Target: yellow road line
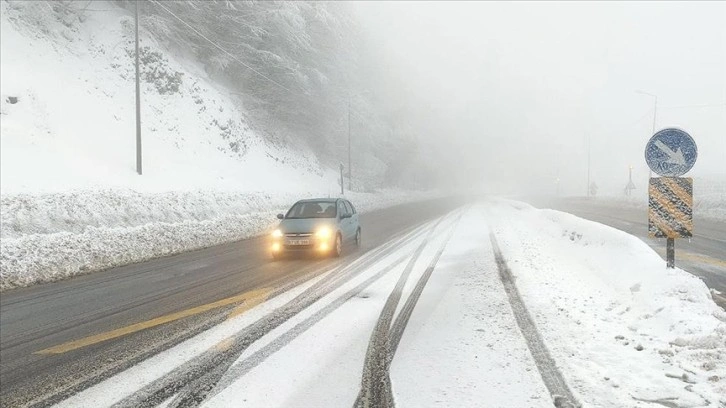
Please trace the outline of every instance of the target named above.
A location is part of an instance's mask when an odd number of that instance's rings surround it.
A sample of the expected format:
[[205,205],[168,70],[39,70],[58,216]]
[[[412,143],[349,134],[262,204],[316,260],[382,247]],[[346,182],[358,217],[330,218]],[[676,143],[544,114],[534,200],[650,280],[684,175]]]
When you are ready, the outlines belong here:
[[266,288],[264,289],[260,289],[258,295],[247,298],[245,302],[237,306],[231,311],[227,317],[227,320],[231,319],[242,314],[248,310],[267,300],[267,298],[271,290]]
[[[715,258],[705,255],[697,254],[689,252],[676,251],[676,261],[680,260],[684,260],[704,263],[720,267],[726,268],[726,260]],[[658,251],[662,257],[664,255],[665,251],[661,249]]]
[[214,348],[218,351],[221,352],[228,350],[234,343],[234,338],[232,337],[228,337],[216,344]]
[[717,266],[726,268],[726,261],[720,259],[709,257],[709,256],[690,253],[684,253],[680,255],[676,254],[676,258],[706,263]]
[[48,354],[59,354],[85,347],[154,327],[175,321],[184,318],[199,314],[221,307],[237,303],[245,302],[234,310],[239,310],[235,316],[242,313],[267,299],[272,290],[271,288],[262,288],[210,303],[130,325],[65,343],[35,352],[33,354],[47,355]]

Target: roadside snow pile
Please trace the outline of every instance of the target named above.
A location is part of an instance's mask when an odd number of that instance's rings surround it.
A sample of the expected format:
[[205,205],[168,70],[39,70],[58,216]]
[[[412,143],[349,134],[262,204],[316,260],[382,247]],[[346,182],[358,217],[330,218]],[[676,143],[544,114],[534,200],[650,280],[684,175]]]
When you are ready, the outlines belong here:
[[680,269],[668,270],[660,257],[639,239],[615,229],[552,210],[538,210],[525,205],[502,202],[490,214],[490,221],[524,300],[554,357],[571,386],[589,407],[640,406],[641,402],[652,402],[671,407],[726,406],[726,313],[713,302],[706,286],[696,277]]

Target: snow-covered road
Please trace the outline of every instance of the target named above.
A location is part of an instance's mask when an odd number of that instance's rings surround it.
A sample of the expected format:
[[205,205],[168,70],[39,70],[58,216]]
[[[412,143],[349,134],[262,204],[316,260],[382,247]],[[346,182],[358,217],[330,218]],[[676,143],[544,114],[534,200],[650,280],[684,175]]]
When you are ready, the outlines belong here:
[[641,241],[622,232],[563,213],[536,209],[517,202],[491,201],[461,209],[408,232],[354,261],[254,308],[62,402],[59,406],[152,406],[339,407],[343,406],[458,407],[534,407],[565,406],[614,407],[724,407],[726,400],[726,314],[714,304],[704,283],[684,271],[666,270],[659,256]]

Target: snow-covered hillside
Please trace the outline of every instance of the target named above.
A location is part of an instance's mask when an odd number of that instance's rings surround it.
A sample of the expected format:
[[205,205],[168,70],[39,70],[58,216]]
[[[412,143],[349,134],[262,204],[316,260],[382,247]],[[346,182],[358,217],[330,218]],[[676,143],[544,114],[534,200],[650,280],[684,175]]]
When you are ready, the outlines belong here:
[[43,12],[46,3],[2,2],[2,186],[5,193],[33,191],[65,191],[71,188],[126,187],[148,191],[163,189],[220,188],[290,191],[314,188],[335,190],[335,172],[322,169],[314,156],[303,146],[291,146],[253,128],[245,118],[240,101],[212,80],[199,65],[163,47],[142,31],[141,39],[142,81],[141,99],[144,176],[140,177],[135,173],[135,132],[133,18],[124,10],[106,2],[94,2],[94,7],[105,11],[89,14],[83,23],[71,15],[65,21],[52,20],[58,14]]
[[[251,236],[268,229],[275,213],[300,197],[329,196],[339,193],[337,169],[325,168],[307,146],[297,143],[294,137],[279,136],[255,127],[246,118],[242,101],[209,75],[193,59],[154,40],[147,32],[141,30],[143,176],[135,174],[135,122],[133,17],[111,2],[97,1],[83,14],[54,9],[46,2],[1,2],[0,97],[0,170],[2,230],[0,289],[35,283]],[[349,194],[363,211],[415,197],[411,193],[389,192]]]

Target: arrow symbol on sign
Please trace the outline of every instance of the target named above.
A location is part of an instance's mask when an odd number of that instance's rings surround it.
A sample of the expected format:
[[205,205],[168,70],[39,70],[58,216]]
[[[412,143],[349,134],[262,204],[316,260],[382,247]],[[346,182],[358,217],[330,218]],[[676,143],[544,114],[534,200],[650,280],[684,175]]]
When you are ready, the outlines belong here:
[[658,148],[670,157],[665,162],[669,163],[685,166],[686,162],[680,147],[678,147],[676,151],[671,150],[671,148],[665,145],[662,141],[658,140],[654,142]]

